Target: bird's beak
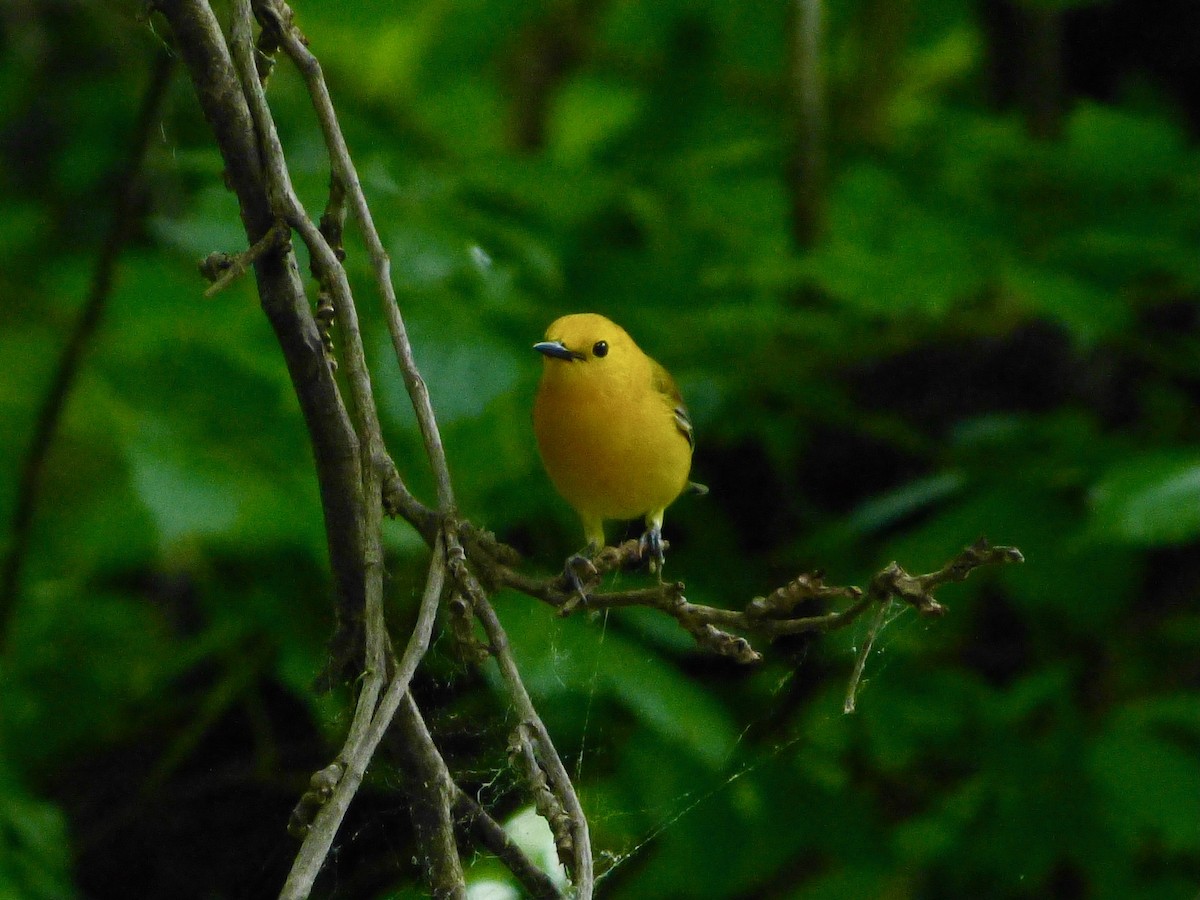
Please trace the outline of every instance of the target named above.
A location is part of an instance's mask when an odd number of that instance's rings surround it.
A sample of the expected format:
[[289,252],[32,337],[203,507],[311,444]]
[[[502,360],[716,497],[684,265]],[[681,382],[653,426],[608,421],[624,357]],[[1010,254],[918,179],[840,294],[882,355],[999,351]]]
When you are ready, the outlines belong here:
[[546,356],[569,361],[586,359],[584,354],[569,349],[560,341],[545,341],[534,344],[532,348]]

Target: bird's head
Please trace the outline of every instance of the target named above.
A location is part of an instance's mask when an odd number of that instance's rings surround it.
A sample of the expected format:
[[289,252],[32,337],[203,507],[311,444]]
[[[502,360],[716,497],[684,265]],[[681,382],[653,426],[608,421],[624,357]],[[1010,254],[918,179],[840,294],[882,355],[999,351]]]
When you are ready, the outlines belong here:
[[544,356],[546,377],[552,377],[550,373],[561,373],[559,377],[600,377],[602,373],[612,376],[627,371],[642,355],[630,336],[620,327],[605,317],[597,314],[585,313],[564,316],[552,323],[547,329],[544,340],[532,347]]

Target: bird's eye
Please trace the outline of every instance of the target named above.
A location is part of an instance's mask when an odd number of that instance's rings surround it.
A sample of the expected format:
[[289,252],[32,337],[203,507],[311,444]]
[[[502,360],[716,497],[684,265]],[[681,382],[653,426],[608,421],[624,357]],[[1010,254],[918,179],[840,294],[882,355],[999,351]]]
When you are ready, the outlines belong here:
[[609,348],[606,341],[601,340],[596,342],[593,346],[592,350],[594,357],[603,357],[607,355]]

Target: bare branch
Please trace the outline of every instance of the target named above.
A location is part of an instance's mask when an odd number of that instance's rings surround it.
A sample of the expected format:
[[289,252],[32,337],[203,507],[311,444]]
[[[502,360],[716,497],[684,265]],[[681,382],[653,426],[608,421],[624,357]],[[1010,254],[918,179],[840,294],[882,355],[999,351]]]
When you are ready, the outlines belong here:
[[279,43],[305,79],[326,143],[333,172],[333,190],[345,190],[370,254],[392,341],[425,444],[426,453],[433,467],[437,486],[439,508],[443,514],[451,514],[456,506],[444,449],[427,388],[416,366],[406,328],[399,311],[390,273],[390,261],[373,221],[357,172],[346,144],[317,58],[309,51],[306,40],[295,25],[290,10],[282,0],[256,0],[255,7],[264,29],[271,29]]
[[564,895],[549,876],[534,864],[512,840],[500,825],[472,797],[456,787],[453,809],[456,820],[468,831],[478,844],[498,858],[520,882],[530,896],[540,900],[560,900]]
[[537,764],[545,773],[553,793],[569,820],[572,843],[569,869],[575,888],[575,896],[583,900],[591,897],[594,889],[593,863],[588,823],[566,769],[523,683],[504,630],[482,587],[467,564],[465,550],[452,540],[449,546],[449,570],[457,586],[470,601],[476,616],[480,621],[490,644],[489,650],[496,660],[507,691],[537,751]]
[[276,249],[288,240],[290,232],[285,225],[277,222],[263,237],[244,252],[234,255],[218,252],[210,254],[200,265],[201,274],[213,283],[204,292],[204,297],[211,298],[248,272],[256,260],[265,253]]
[[[343,818],[360,785],[369,763],[402,703],[411,701],[407,694],[412,677],[427,648],[445,580],[446,560],[441,538],[436,542],[416,625],[404,654],[378,706],[362,728],[353,728],[335,763],[340,769],[340,775],[305,833],[305,837],[280,896],[289,900],[307,897],[324,862]],[[410,710],[406,713],[408,724],[405,730],[408,734],[415,728],[426,729],[418,713]],[[439,772],[445,771],[445,765],[433,747],[432,752],[440,763]],[[448,771],[444,778],[450,783]],[[364,708],[361,699],[358,710]],[[428,761],[429,751],[423,755]],[[356,710],[356,722],[360,713]]]
[[[362,618],[366,594],[364,570],[361,564],[365,519],[362,515],[360,445],[327,362],[322,343],[290,246],[281,246],[256,258],[254,268],[261,303],[280,344],[313,447],[327,538],[338,597],[339,637],[342,647],[334,646],[335,657],[349,657],[361,642]],[[225,164],[227,182],[237,194],[240,212],[250,244],[257,243],[276,222],[267,194],[253,121],[220,27],[209,5],[203,0],[158,0],[156,7],[166,19]]]
[[[586,608],[592,610],[636,606],[655,608],[674,618],[705,648],[747,664],[759,661],[761,656],[744,637],[729,633],[736,631],[772,639],[791,634],[833,631],[848,626],[872,605],[894,599],[910,604],[924,615],[940,615],[945,611],[932,594],[945,583],[964,580],[976,567],[1024,561],[1017,547],[991,546],[982,538],[934,572],[912,577],[894,562],[874,576],[866,589],[826,585],[821,572],[804,573],[766,596],[751,599],[741,611],[697,604],[685,600],[683,582],[661,582],[649,587],[616,592],[594,592],[587,595]],[[576,589],[561,575],[539,580],[513,569],[514,550],[497,542],[494,536],[464,523],[460,527],[468,557],[486,585],[511,588],[556,607],[563,614],[568,614],[579,605]],[[592,561],[596,574],[593,585],[607,572],[637,567],[643,563],[639,541],[630,540],[618,546],[603,548]],[[798,606],[814,601],[822,605],[846,599],[854,601],[843,610],[811,615],[794,615]]]

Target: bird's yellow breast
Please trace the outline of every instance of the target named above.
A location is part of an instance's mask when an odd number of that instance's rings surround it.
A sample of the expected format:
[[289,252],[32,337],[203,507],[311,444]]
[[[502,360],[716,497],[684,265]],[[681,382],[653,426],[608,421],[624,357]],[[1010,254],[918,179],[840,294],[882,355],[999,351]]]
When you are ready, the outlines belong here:
[[634,518],[666,508],[686,487],[691,461],[691,445],[676,423],[673,400],[653,385],[652,361],[630,342],[628,359],[547,360],[534,407],[535,432],[545,467],[558,492],[587,520]]

